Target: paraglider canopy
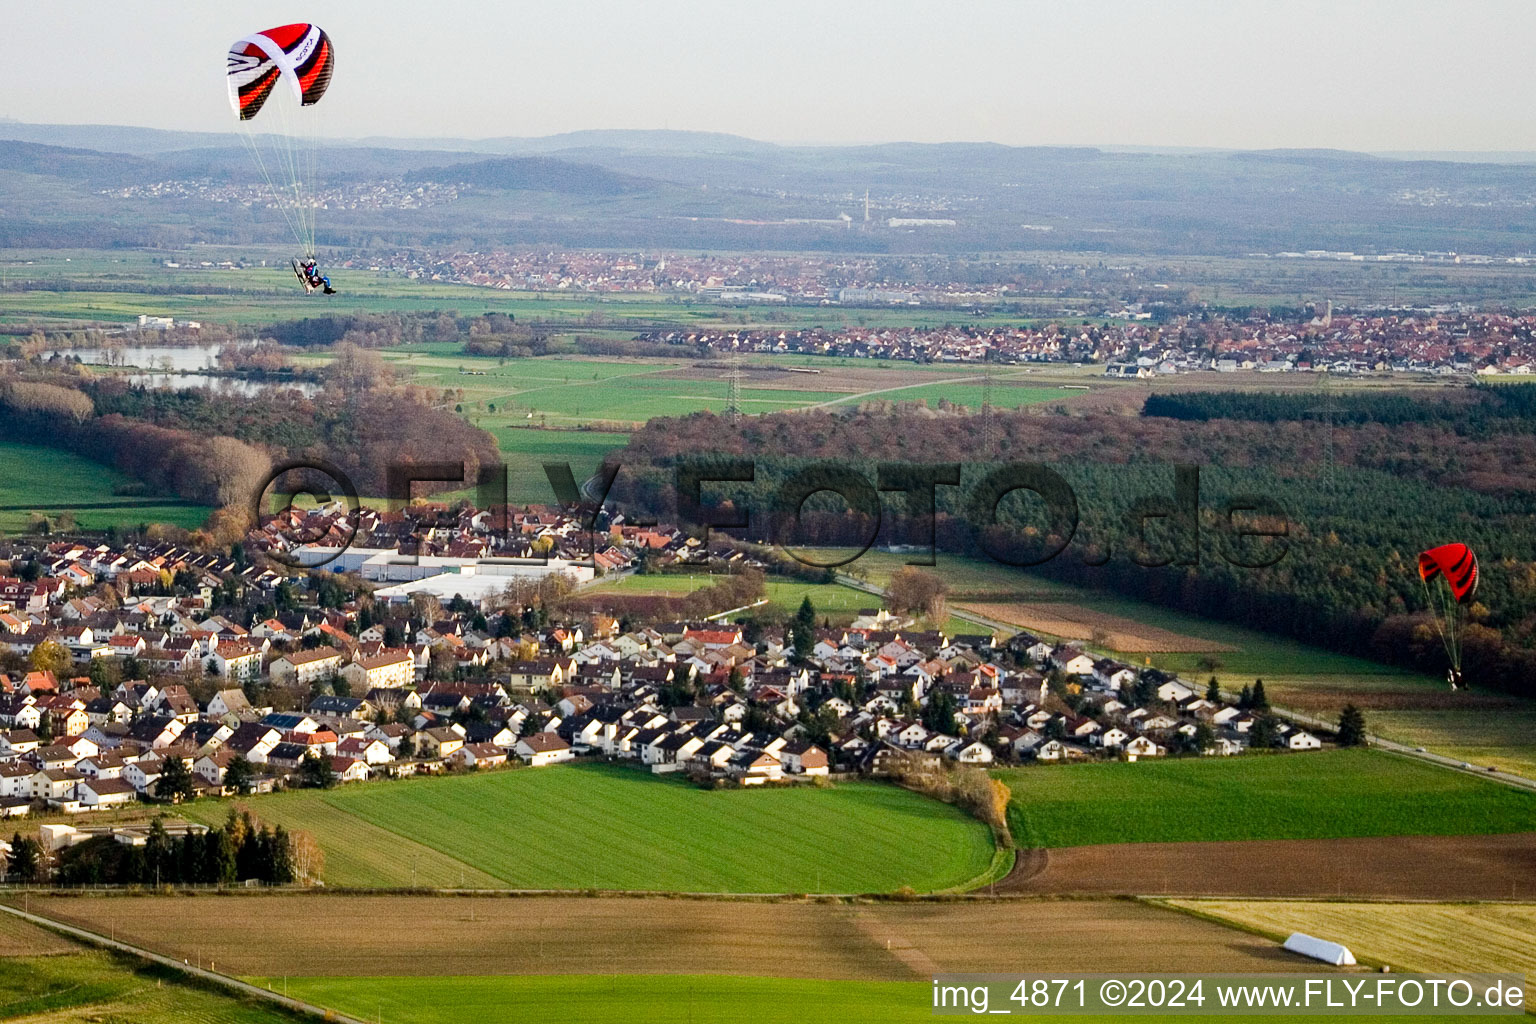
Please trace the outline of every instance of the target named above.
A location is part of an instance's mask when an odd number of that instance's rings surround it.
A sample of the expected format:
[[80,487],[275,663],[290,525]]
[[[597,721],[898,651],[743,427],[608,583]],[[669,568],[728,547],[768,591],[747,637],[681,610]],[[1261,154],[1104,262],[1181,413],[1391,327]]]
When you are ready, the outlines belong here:
[[334,49],[327,34],[317,26],[309,23],[296,23],[259,32],[234,42],[227,57],[229,97],[232,107],[242,121],[250,120],[259,113],[280,78],[286,78],[300,104],[306,107],[318,102],[329,84],[334,66]]
[[1476,592],[1479,576],[1477,560],[1471,549],[1463,543],[1451,543],[1426,550],[1419,555],[1419,571],[1426,593],[1426,597],[1435,613],[1434,624],[1442,640],[1449,662],[1448,681],[1453,691],[1462,687],[1461,637],[1464,630],[1467,604]]
[[319,140],[319,102],[332,81],[336,54],[330,37],[318,25],[297,22],[256,32],[234,42],[228,50],[226,64],[227,91],[241,136],[270,192],[270,206],[284,218],[304,258],[315,257],[315,214],[323,205],[316,193]]
[[1454,543],[1430,549],[1421,553],[1419,557],[1419,571],[1422,579],[1426,584],[1438,577],[1443,576],[1457,604],[1463,604],[1475,594],[1478,581],[1478,565],[1474,554],[1466,544]]

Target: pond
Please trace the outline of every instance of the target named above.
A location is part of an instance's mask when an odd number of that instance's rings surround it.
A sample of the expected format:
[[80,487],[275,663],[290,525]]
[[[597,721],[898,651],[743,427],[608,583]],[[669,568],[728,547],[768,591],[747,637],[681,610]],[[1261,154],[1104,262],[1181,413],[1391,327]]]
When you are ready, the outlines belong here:
[[258,395],[269,390],[296,390],[311,398],[322,390],[321,385],[305,381],[252,380],[248,379],[195,373],[143,373],[130,375],[126,378],[130,383],[150,388],[169,388],[179,390],[194,388],[205,388],[249,397]]
[[61,358],[76,358],[87,364],[139,367],[156,370],[193,371],[217,367],[217,357],[223,346],[219,345],[191,346],[162,346],[126,345],[115,349],[90,347],[48,350],[41,354],[45,360],[57,355]]

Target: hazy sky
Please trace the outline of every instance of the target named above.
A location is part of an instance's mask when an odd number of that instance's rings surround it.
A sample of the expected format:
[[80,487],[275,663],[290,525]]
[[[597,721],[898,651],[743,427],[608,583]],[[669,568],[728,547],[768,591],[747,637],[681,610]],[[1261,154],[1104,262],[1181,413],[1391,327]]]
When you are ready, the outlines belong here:
[[232,40],[253,30],[312,17],[333,36],[338,72],[325,102],[328,135],[532,136],[589,128],[668,128],[724,131],[781,142],[992,141],[1014,144],[1114,144],[1239,147],[1322,146],[1369,150],[1536,150],[1536,4],[1528,0],[1048,0],[561,0],[541,3],[486,0],[332,0],[328,3],[65,2],[6,5],[0,77],[0,115],[36,122],[113,123],[189,129],[227,129],[233,121],[223,92],[223,54]]

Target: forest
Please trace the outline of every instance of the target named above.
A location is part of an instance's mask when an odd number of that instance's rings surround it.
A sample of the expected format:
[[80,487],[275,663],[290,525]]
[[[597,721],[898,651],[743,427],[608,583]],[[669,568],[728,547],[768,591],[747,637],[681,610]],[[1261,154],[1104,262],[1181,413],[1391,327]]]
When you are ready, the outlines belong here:
[[[1536,497],[1530,490],[1530,435],[1470,428],[1480,422],[1401,414],[1393,401],[1382,404],[1394,424],[1368,419],[1334,426],[1330,460],[1321,424],[1302,420],[1206,419],[1029,411],[986,418],[921,411],[774,414],[731,423],[707,413],[651,422],[631,436],[613,491],[626,506],[664,517],[677,515],[677,466],[745,459],[753,482],[705,484],[702,494],[717,519],[748,513],[748,539],[859,547],[872,542],[925,543],[899,494],[879,495],[876,464],[957,464],[959,484],[934,487],[933,532],[939,550],[985,555],[1046,576],[1129,595],[1204,616],[1252,625],[1329,647],[1440,673],[1445,655],[1426,617],[1426,596],[1415,566],[1419,550],[1458,539],[1478,551],[1484,574],[1463,647],[1467,675],[1476,682],[1536,696]],[[1038,495],[1018,490],[998,501],[994,474],[1009,463],[1042,463],[1069,503],[1050,506]],[[784,495],[798,496],[818,474],[850,494],[812,493],[788,534],[772,513]],[[1532,391],[1501,393],[1469,399],[1496,403],[1488,418],[1528,401]],[[1198,467],[1198,489],[1180,493],[1177,466]],[[1431,391],[1419,400],[1432,406],[1452,398]]]
[[1495,431],[1536,433],[1536,384],[1480,384],[1467,388],[1440,388],[1427,392],[1408,393],[1378,389],[1331,395],[1324,399],[1315,393],[1251,392],[1228,390],[1149,395],[1143,406],[1143,416],[1194,421],[1224,419],[1268,423],[1330,420],[1336,425],[1382,424],[1389,425],[1440,423],[1452,426],[1458,433],[1481,437]]
[[[275,389],[254,397],[196,389],[147,389],[113,378],[83,379],[59,375],[46,379],[0,381],[0,406],[13,440],[63,448],[140,478],[150,489],[217,506],[248,503],[276,460],[322,458],[348,475],[361,495],[386,495],[388,467],[401,463],[462,462],[471,481],[480,467],[500,461],[495,439],[450,411],[434,407],[416,390],[387,387],[387,377],[374,378],[365,360],[341,360],[326,390],[311,398],[292,390]],[[358,372],[346,372],[355,361]]]

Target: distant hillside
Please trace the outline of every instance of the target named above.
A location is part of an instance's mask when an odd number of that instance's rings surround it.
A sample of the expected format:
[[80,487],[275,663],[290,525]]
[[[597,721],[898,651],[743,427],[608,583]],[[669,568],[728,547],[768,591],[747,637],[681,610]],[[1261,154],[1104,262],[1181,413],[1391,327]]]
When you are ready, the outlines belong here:
[[150,162],[119,154],[106,154],[89,150],[11,141],[0,143],[0,171],[45,175],[68,180],[102,182],[120,181],[149,172],[155,166]]
[[[779,146],[719,132],[580,131],[542,138],[334,140],[319,155],[318,174],[324,186],[391,179],[473,186],[461,200],[408,210],[341,204],[321,219],[334,244],[438,244],[445,239],[496,243],[513,237],[564,245],[887,252],[1053,251],[1206,254],[1340,250],[1362,253],[1445,251],[1507,255],[1528,252],[1536,235],[1536,187],[1529,164],[1383,156],[1324,149],[1252,151],[1009,146],[990,143],[894,143],[852,146]],[[100,186],[193,179],[253,183],[260,178],[234,131],[201,133],[103,126],[48,126],[0,122],[0,156],[0,173],[54,176],[63,189],[11,188],[0,174],[6,216],[0,234],[48,245],[179,237],[200,240],[271,236],[275,217],[233,201],[176,198],[173,191],[111,199]],[[862,219],[865,191],[872,201],[868,227]]]
[[[483,155],[466,152],[447,152],[427,150],[403,150],[369,147],[336,146],[324,148],[318,156],[318,168],[324,180],[361,179],[394,177],[443,165],[445,161],[472,161],[485,159]],[[185,176],[231,177],[238,179],[253,179],[258,177],[249,151],[236,140],[224,140],[220,147],[194,148],[157,155],[157,162]]]
[[32,124],[14,121],[0,121],[0,140],[13,140],[146,156],[188,148],[236,144],[233,131],[226,133],[172,131],[130,126]]
[[502,137],[470,140],[446,138],[412,139],[377,137],[357,140],[357,144],[398,148],[458,149],[473,152],[512,155],[538,155],[594,148],[654,153],[751,155],[769,152],[782,148],[773,144],[726,133],[695,131],[613,129],[576,131],[541,137]]
[[509,190],[539,191],[586,196],[617,196],[645,191],[660,183],[613,172],[595,166],[542,157],[514,157],[456,164],[424,169],[409,176],[408,180],[467,184],[482,188]]

